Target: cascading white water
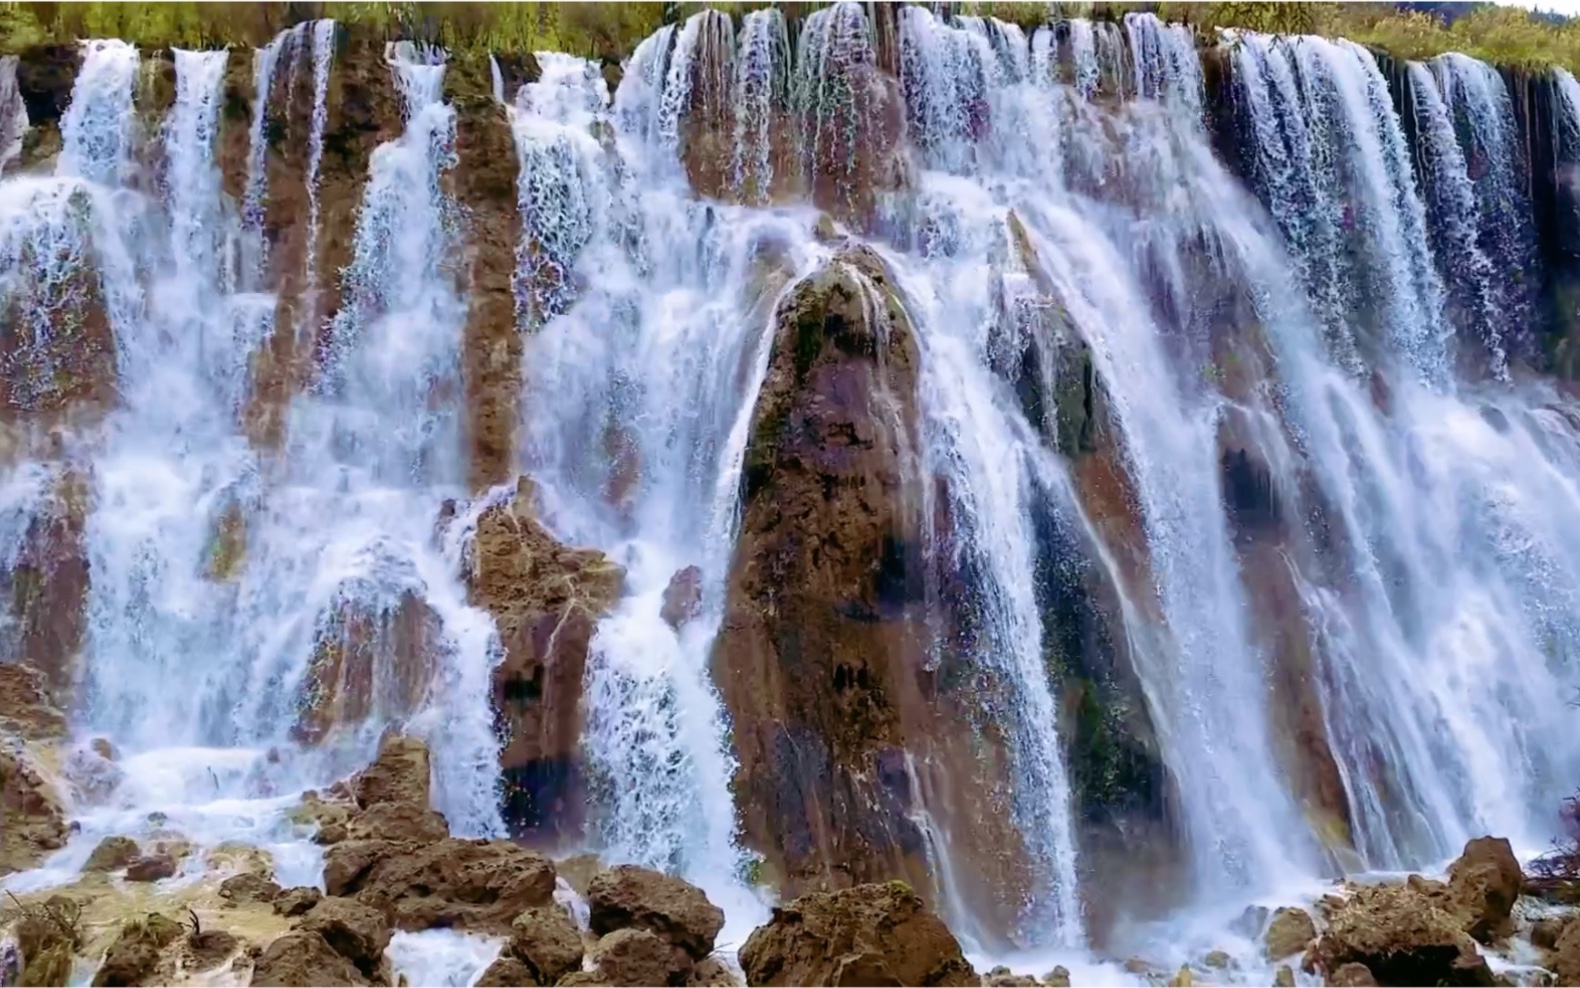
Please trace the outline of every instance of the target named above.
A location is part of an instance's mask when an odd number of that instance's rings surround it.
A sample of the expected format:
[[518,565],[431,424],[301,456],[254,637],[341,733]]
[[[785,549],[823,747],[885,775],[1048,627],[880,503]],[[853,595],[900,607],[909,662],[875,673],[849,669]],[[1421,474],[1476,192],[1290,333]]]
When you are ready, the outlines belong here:
[[[1338,574],[1303,573],[1302,590],[1316,645],[1325,652],[1333,683],[1326,704],[1330,735],[1345,765],[1357,847],[1374,867],[1421,867],[1455,854],[1467,836],[1501,833],[1528,850],[1539,848],[1577,755],[1536,741],[1560,722],[1573,675],[1566,671],[1574,586],[1555,519],[1575,510],[1573,496],[1556,492],[1569,484],[1571,441],[1555,442],[1551,392],[1527,385],[1509,393],[1457,396],[1394,377],[1385,416],[1365,386],[1327,363],[1286,321],[1273,335],[1291,398],[1289,415],[1341,536],[1325,565],[1342,564]],[[1249,104],[1259,157],[1277,155],[1275,122],[1302,112],[1288,92],[1270,90]],[[1352,103],[1305,105],[1307,122],[1331,133]],[[1297,183],[1314,184],[1310,159],[1293,159],[1284,173]],[[1262,186],[1275,218],[1288,230],[1291,222],[1276,187]],[[1333,250],[1376,235],[1372,228],[1340,229]],[[1239,51],[1269,55],[1265,40],[1248,35]],[[1377,144],[1356,139],[1349,157],[1378,152]],[[1313,38],[1292,47],[1327,49]],[[1394,335],[1405,346],[1420,332]],[[1425,134],[1429,148],[1447,136]]]
[[1486,336],[1494,376],[1507,377],[1507,355],[1501,337],[1506,314],[1500,305],[1504,281],[1479,243],[1480,226],[1475,183],[1471,179],[1465,155],[1460,146],[1449,107],[1444,101],[1435,72],[1420,63],[1409,63],[1408,72],[1414,98],[1415,121],[1425,177],[1424,190],[1428,199],[1435,252],[1443,263],[1451,296],[1466,310],[1460,317]]
[[[1479,245],[1502,275],[1487,285],[1500,324],[1526,325],[1531,319],[1531,283],[1536,264],[1530,199],[1521,167],[1523,157],[1516,131],[1513,101],[1499,72],[1485,63],[1458,53],[1447,53],[1432,60],[1430,66],[1442,92],[1444,103],[1459,125],[1468,174],[1476,190],[1475,200]],[[1484,331],[1492,357],[1492,370],[1495,376],[1505,375],[1506,347],[1498,326],[1490,320]]]
[[16,72],[19,59],[13,55],[0,56],[0,173],[15,158],[22,154],[23,136],[28,124],[27,108],[17,83]]
[[[1238,88],[1258,110],[1251,116],[1258,136],[1253,152],[1258,182],[1270,189],[1270,205],[1325,322],[1334,345],[1345,360],[1353,347],[1368,359],[1405,361],[1424,379],[1439,384],[1446,380],[1449,325],[1442,317],[1442,287],[1428,252],[1424,204],[1418,196],[1399,121],[1373,55],[1349,42],[1310,37],[1276,43],[1269,35],[1237,34],[1232,56],[1239,75]],[[1345,302],[1358,297],[1376,300],[1371,310],[1357,312]],[[1351,252],[1338,249],[1340,241],[1349,243]]]
[[749,13],[743,20],[733,83],[736,118],[730,180],[748,203],[767,203],[774,179],[772,124],[776,107],[784,105],[788,93],[789,42],[783,13],[776,8],[767,8]]
[[[309,295],[318,288],[317,249],[320,222],[319,173],[323,155],[323,143],[328,114],[327,99],[330,68],[333,56],[336,25],[332,19],[322,19],[312,23],[311,40],[313,99],[310,124],[306,180],[309,207],[307,248],[305,262]],[[307,311],[316,312],[316,300]]]
[[253,52],[254,99],[249,137],[248,171],[243,195],[241,219],[244,242],[242,261],[243,286],[251,290],[263,281],[266,269],[268,246],[262,231],[265,216],[268,188],[268,113],[275,72],[283,52],[298,39],[302,25],[279,32],[267,45]]
[[[597,546],[626,569],[626,596],[599,626],[588,665],[586,740],[597,836],[607,857],[665,868],[697,882],[730,916],[723,939],[737,943],[762,909],[740,883],[747,861],[735,841],[735,813],[729,790],[734,765],[725,740],[721,706],[707,673],[710,648],[722,618],[724,582],[732,549],[739,475],[752,406],[766,365],[768,309],[759,307],[749,273],[768,256],[792,270],[806,267],[814,253],[806,220],[707,204],[689,197],[675,156],[667,86],[688,74],[674,65],[696,53],[695,43],[674,53],[667,73],[653,69],[663,34],[645,41],[625,75],[613,108],[614,141],[595,139],[610,123],[605,86],[594,65],[570,56],[541,53],[542,77],[518,93],[514,132],[522,162],[520,207],[530,235],[555,263],[552,272],[525,254],[519,276],[528,297],[541,297],[545,278],[578,294],[561,296],[530,346],[526,369],[528,463],[541,488],[546,521],[569,542]],[[689,565],[699,567],[703,612],[676,632],[660,615],[669,580]]]
[[[290,408],[286,447],[277,462],[262,463],[239,426],[246,365],[274,313],[273,296],[228,290],[225,243],[242,229],[224,207],[215,153],[225,52],[175,52],[176,96],[161,130],[159,201],[117,185],[131,152],[124,117],[138,60],[129,45],[91,42],[63,128],[66,148],[59,179],[18,178],[0,185],[0,259],[8,258],[5,290],[39,302],[37,333],[54,331],[49,315],[64,306],[102,306],[115,339],[117,404],[97,431],[68,437],[66,448],[91,482],[85,538],[91,572],[78,735],[106,735],[121,751],[122,782],[106,802],[74,807],[82,833],[42,871],[14,878],[25,886],[67,877],[104,834],[145,834],[151,809],[199,844],[237,837],[274,850],[282,880],[313,885],[321,851],[295,836],[280,812],[303,787],[324,784],[367,761],[384,726],[394,721],[426,738],[435,752],[436,804],[462,836],[499,833],[497,749],[487,698],[497,652],[490,620],[466,604],[459,560],[475,504],[437,545],[433,533],[443,500],[465,494],[458,416],[454,395],[465,309],[448,264],[454,234],[440,173],[453,163],[453,110],[439,97],[444,67],[425,53],[398,48],[389,65],[408,110],[404,135],[376,151],[322,378]],[[414,646],[375,640],[367,719],[331,729],[317,748],[290,745],[323,639],[353,634],[337,623],[367,613],[383,635],[399,635],[397,613],[425,629]],[[6,484],[6,552],[52,494],[55,463],[27,463]],[[222,525],[242,526],[245,549],[227,576],[211,569]],[[430,664],[415,696],[395,699],[395,681],[425,674],[404,662]],[[316,26],[326,55],[330,32]]]

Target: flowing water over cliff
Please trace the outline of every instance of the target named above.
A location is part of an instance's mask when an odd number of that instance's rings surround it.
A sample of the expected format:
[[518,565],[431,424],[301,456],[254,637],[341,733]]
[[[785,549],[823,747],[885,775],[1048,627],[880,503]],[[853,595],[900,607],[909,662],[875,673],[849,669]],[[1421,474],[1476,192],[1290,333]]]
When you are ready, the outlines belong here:
[[[1462,55],[1396,63],[1346,41],[1229,32],[1212,47],[1150,15],[1038,26],[840,2],[790,25],[779,10],[697,13],[636,45],[614,89],[592,60],[540,51],[526,73],[496,59],[482,94],[462,89],[444,51],[408,42],[350,50],[333,21],[298,24],[256,51],[146,53],[121,40],[83,43],[53,161],[29,161],[7,131],[16,66],[0,63],[0,313],[5,314],[0,542],[6,563],[5,655],[48,667],[85,765],[93,736],[114,742],[125,781],[106,802],[76,806],[83,833],[22,885],[59,880],[106,834],[147,832],[151,810],[194,838],[262,841],[310,884],[319,855],[279,815],[296,794],[362,765],[388,727],[420,733],[433,746],[437,806],[461,835],[538,835],[688,877],[726,908],[736,943],[778,894],[891,876],[911,879],[978,949],[1190,955],[1244,908],[1343,873],[1437,867],[1485,832],[1540,851],[1580,770],[1568,723],[1580,628],[1580,409],[1549,371],[1556,259],[1535,216],[1539,202],[1574,212],[1580,89],[1565,72],[1544,83],[1540,134],[1511,87],[1530,84]],[[526,491],[546,533],[620,568],[610,606],[591,604],[571,572],[529,571],[570,587],[563,609],[508,633],[479,576],[490,517],[520,527]],[[479,484],[480,373],[506,383],[503,464]],[[475,127],[497,129],[514,162],[468,158]],[[597,622],[571,666],[564,651],[575,616]],[[501,708],[530,714],[525,758]],[[1551,154],[1553,188],[1533,182],[1536,153]],[[147,67],[170,82],[163,97],[138,82]]]

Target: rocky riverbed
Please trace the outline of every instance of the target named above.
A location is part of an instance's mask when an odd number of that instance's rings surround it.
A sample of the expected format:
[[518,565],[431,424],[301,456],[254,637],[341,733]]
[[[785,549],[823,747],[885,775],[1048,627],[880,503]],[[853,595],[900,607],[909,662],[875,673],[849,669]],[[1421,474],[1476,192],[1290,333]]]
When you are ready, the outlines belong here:
[[[774,907],[771,919],[738,945],[718,942],[726,916],[701,890],[677,878],[630,865],[608,867],[586,856],[557,862],[510,841],[458,839],[432,804],[432,768],[428,748],[416,738],[390,733],[371,764],[321,792],[308,791],[289,807],[288,819],[322,854],[322,874],[311,884],[287,887],[269,850],[235,843],[203,848],[175,830],[101,838],[70,881],[16,882],[60,855],[78,831],[65,809],[91,785],[114,785],[114,771],[72,769],[62,722],[25,666],[0,666],[4,673],[0,867],[16,887],[0,910],[0,985],[395,985],[440,975],[459,985],[1070,985],[1071,971],[974,970],[956,937],[907,884],[896,881],[807,894]],[[1381,884],[1339,882],[1312,904],[1249,908],[1234,926],[1258,956],[1215,949],[1171,971],[1138,957],[1104,963],[1105,981],[1160,985],[1252,984],[1268,970],[1279,985],[1580,985],[1580,925],[1567,908],[1527,894],[1520,862],[1505,839],[1472,839],[1441,881],[1417,875]],[[462,942],[470,945],[445,971],[412,959]],[[115,751],[90,744],[105,764],[114,767]]]

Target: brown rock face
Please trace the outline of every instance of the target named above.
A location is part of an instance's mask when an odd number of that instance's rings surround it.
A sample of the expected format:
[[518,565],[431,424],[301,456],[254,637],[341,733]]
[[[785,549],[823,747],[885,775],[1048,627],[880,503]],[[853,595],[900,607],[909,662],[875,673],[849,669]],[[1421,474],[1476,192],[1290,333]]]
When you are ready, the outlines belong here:
[[556,905],[527,909],[513,921],[511,938],[500,959],[510,958],[523,965],[535,984],[552,985],[568,974],[581,969],[584,952],[582,934],[563,909]]
[[678,571],[671,579],[663,594],[661,616],[670,626],[678,631],[685,623],[700,614],[702,602],[701,569],[694,565]]
[[1310,915],[1300,908],[1284,907],[1275,912],[1264,936],[1264,944],[1268,957],[1275,959],[1291,956],[1303,952],[1316,935],[1315,925]]
[[364,976],[372,977],[383,959],[383,953],[392,938],[388,921],[380,911],[350,900],[330,897],[319,901],[297,924],[298,931],[316,933],[338,953],[353,963]]
[[317,933],[297,931],[276,938],[256,961],[250,983],[254,988],[284,986],[364,986],[370,984],[349,960],[339,954]]
[[582,686],[589,646],[597,619],[618,599],[624,572],[596,551],[575,549],[560,544],[535,517],[533,486],[522,476],[513,499],[487,509],[478,520],[467,575],[470,601],[492,614],[506,655],[494,674],[494,704],[505,746],[500,759],[507,786],[505,812],[514,835],[547,846],[579,833],[584,816],[585,797],[579,760]]
[[35,867],[50,853],[64,846],[68,833],[68,822],[59,796],[22,752],[0,747],[0,876]]
[[119,936],[111,945],[99,970],[92,981],[94,986],[130,986],[158,982],[154,980],[162,950],[182,935],[182,927],[167,917],[157,914],[149,914],[144,917],[124,923]]
[[44,675],[31,665],[19,662],[0,662],[0,729],[13,733],[26,740],[57,738],[65,733],[66,722],[63,713],[52,704],[48,692],[48,684]]
[[[71,709],[78,672],[77,661],[82,641],[90,573],[85,541],[85,527],[89,504],[88,479],[70,468],[59,475],[53,495],[30,521],[15,563],[0,576],[0,593],[7,595],[14,623],[0,638],[21,663],[42,673],[46,696],[61,710]],[[2,674],[14,680],[15,673]]]
[[586,896],[592,933],[602,935],[628,927],[647,930],[688,954],[693,961],[706,957],[713,951],[715,938],[724,925],[724,912],[709,901],[702,891],[679,879],[654,871],[630,865],[621,865],[600,873],[591,880]]
[[957,941],[940,919],[927,911],[918,897],[901,882],[865,885],[830,894],[809,894],[775,909],[772,921],[754,931],[738,953],[749,986],[829,986],[842,985],[975,986],[981,982],[962,954]]
[[404,735],[390,735],[383,740],[375,760],[357,775],[351,786],[358,806],[364,809],[381,804],[413,804],[425,808],[431,804],[431,768],[429,750],[420,740]]
[[1558,937],[1553,947],[1548,964],[1557,978],[1557,985],[1573,985],[1580,984],[1580,923],[1570,922]]
[[321,741],[337,728],[361,725],[375,717],[396,722],[416,712],[426,698],[436,670],[441,634],[438,616],[417,594],[407,591],[394,601],[370,599],[359,583],[347,586],[329,610],[320,617],[314,658],[300,687],[297,721],[291,734],[296,741],[310,745]]
[[555,885],[554,867],[548,860],[509,841],[448,839],[427,844],[387,841],[347,841],[332,846],[326,856],[324,880],[329,895],[349,897],[386,913],[395,928],[412,931],[438,927],[510,935],[512,921],[528,908],[550,906]]
[[471,453],[470,486],[474,493],[509,480],[515,461],[515,427],[518,419],[522,341],[515,294],[516,248],[523,227],[517,201],[518,158],[506,108],[493,102],[487,60],[460,57],[446,73],[446,88],[456,112],[456,148],[459,160],[453,176],[454,193],[466,216],[464,273],[469,308],[463,346],[465,392]]
[[177,863],[174,857],[168,854],[157,853],[148,855],[140,855],[126,866],[125,879],[134,882],[155,882],[173,876],[177,869]]
[[1482,837],[1469,840],[1462,854],[1451,866],[1449,872],[1449,891],[1466,921],[1466,933],[1484,943],[1509,935],[1513,930],[1511,914],[1524,882],[1522,870],[1508,840],[1503,838]]
[[732,717],[738,762],[738,800],[746,839],[761,853],[785,894],[906,875],[925,882],[921,835],[907,813],[913,797],[904,768],[902,708],[918,701],[914,678],[926,652],[926,629],[917,603],[921,595],[919,496],[907,468],[915,438],[917,352],[908,323],[888,291],[880,262],[867,251],[855,249],[796,287],[776,312],[772,357],[755,409],[744,468],[742,524],[727,589],[725,618],[712,657],[714,677]]
[[1307,954],[1305,964],[1330,976],[1351,964],[1363,965],[1381,985],[1492,985],[1492,974],[1473,941],[1464,931],[1463,919],[1440,906],[1442,886],[1414,880],[1408,884],[1360,888],[1331,914],[1329,925]]
[[630,928],[615,931],[601,938],[592,948],[590,956],[593,963],[595,979],[590,983],[615,987],[681,986],[691,965],[661,938],[645,930]]

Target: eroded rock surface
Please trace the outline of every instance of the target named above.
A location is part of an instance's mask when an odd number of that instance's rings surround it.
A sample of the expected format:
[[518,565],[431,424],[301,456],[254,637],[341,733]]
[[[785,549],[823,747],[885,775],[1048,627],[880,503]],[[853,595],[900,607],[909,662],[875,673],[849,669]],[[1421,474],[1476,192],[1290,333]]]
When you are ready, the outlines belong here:
[[929,986],[977,986],[980,979],[962,955],[958,942],[941,920],[927,910],[915,893],[902,883],[892,882],[879,885],[865,885],[828,894],[809,894],[777,908],[771,921],[752,933],[738,954],[749,985],[779,986],[888,985]]
[[0,875],[29,869],[38,865],[48,855],[64,846],[69,832],[68,821],[59,795],[37,765],[33,764],[25,750],[18,746],[7,746],[0,740]]
[[724,912],[711,903],[701,890],[680,879],[637,866],[620,865],[595,875],[586,892],[592,933],[600,935],[627,928],[645,929],[682,950],[694,961],[700,961],[713,951],[716,936],[724,925]]
[[580,762],[582,688],[590,641],[598,618],[610,608],[622,590],[624,572],[595,550],[569,548],[555,539],[536,517],[534,485],[522,476],[513,498],[486,509],[478,520],[466,575],[470,601],[492,614],[506,655],[494,674],[494,703],[505,744],[500,759],[507,786],[505,813],[514,835],[537,844],[550,845],[581,831],[585,799]]

